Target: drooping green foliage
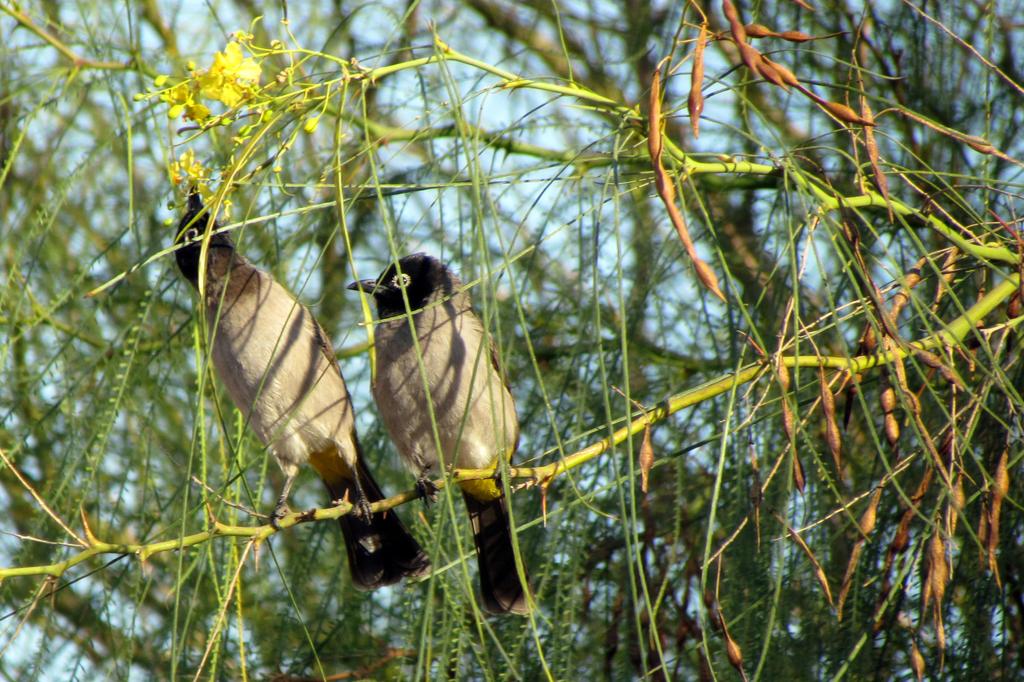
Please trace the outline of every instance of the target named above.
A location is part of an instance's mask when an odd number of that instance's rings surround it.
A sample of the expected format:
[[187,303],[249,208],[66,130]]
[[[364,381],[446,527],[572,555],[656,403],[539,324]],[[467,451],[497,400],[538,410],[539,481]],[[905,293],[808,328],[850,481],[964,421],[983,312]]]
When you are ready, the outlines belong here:
[[[0,2],[0,222],[3,232],[0,363],[0,671],[9,678],[428,679],[904,679],[1020,676],[1024,625],[1020,492],[1024,401],[1021,356],[1021,120],[1024,115],[1021,3],[659,2],[180,2]],[[248,430],[211,371],[206,326],[170,252],[186,189],[195,185],[246,254],[309,305],[331,337],[354,399],[362,445],[386,494],[412,490],[371,402],[372,317],[347,282],[374,276],[400,255],[425,250],[449,262],[467,284],[511,382],[523,431],[518,452],[501,479],[510,488],[520,556],[532,577],[538,603],[532,617],[485,618],[476,607],[476,568],[467,521],[453,485],[429,508],[413,499],[394,506],[433,557],[432,577],[366,594],[351,588],[336,522],[263,527],[282,480],[271,455]],[[296,485],[292,508],[327,507],[327,494],[308,471]]]

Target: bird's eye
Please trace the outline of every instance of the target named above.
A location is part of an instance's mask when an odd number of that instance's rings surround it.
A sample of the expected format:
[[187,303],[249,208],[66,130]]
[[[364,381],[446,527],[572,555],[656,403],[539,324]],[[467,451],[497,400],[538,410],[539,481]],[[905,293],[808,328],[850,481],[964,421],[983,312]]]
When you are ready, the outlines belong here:
[[411,277],[406,273],[401,273],[394,276],[391,281],[391,286],[399,288],[404,288],[408,286],[411,282]]
[[185,238],[186,242],[191,242],[196,240],[199,236],[199,232],[197,228],[189,228],[185,234]]

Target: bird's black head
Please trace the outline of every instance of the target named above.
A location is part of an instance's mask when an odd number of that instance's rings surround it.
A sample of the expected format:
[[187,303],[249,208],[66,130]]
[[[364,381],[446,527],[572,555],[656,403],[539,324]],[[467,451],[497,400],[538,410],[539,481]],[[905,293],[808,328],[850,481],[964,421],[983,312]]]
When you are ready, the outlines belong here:
[[349,290],[361,290],[373,296],[377,305],[379,316],[383,318],[404,314],[406,309],[403,297],[403,288],[408,299],[410,311],[422,308],[430,302],[451,295],[461,284],[457,277],[438,259],[423,253],[416,253],[402,258],[396,263],[392,263],[376,280],[365,280],[353,282],[347,286]]
[[[207,227],[208,215],[199,193],[193,188],[189,193],[186,213],[179,223],[176,234],[175,244],[185,244],[175,252],[176,261],[183,276],[195,286],[198,281],[199,263],[201,252],[202,237]],[[210,247],[233,248],[233,244],[229,236],[225,234],[214,234],[210,240]],[[212,229],[216,231],[221,227],[215,222]]]

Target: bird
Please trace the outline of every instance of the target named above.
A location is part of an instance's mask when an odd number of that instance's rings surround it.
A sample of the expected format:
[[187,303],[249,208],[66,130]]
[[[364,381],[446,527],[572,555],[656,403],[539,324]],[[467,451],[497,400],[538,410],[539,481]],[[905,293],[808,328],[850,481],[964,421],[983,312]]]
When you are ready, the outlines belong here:
[[205,283],[201,305],[211,331],[211,360],[221,383],[262,443],[273,453],[286,479],[270,520],[275,527],[288,510],[287,499],[301,466],[308,463],[317,471],[335,504],[345,500],[353,504],[353,511],[339,518],[353,583],[358,589],[369,590],[398,582],[404,577],[417,578],[430,572],[430,560],[393,510],[372,512],[369,504],[385,498],[367,466],[356,434],[353,406],[330,341],[315,317],[269,274],[257,268],[238,251],[233,241],[209,215],[198,192],[192,189],[176,235],[176,262],[183,277],[198,291],[204,233],[210,231],[205,258]]
[[[434,256],[418,253],[399,258],[376,278],[351,282],[347,289],[360,290],[375,300],[379,320],[374,332],[376,371],[370,386],[382,420],[403,461],[417,478],[417,487],[426,500],[437,492],[430,477],[441,469],[437,441],[446,467],[471,468],[496,468],[500,456],[510,460],[519,445],[519,424],[512,395],[498,360],[495,346],[487,337],[482,322],[473,311],[471,297],[456,274]],[[494,614],[529,614],[532,596],[528,579],[521,580],[516,567],[506,498],[500,485],[493,478],[459,483],[470,518],[479,567],[482,604],[486,612]]]

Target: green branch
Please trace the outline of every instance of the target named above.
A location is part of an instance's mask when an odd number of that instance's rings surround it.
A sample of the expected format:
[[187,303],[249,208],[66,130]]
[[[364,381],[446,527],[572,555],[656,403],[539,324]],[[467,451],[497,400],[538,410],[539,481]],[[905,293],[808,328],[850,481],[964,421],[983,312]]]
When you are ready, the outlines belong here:
[[15,7],[0,3],[0,9],[16,20],[19,24],[39,37],[56,49],[60,54],[70,61],[75,69],[86,68],[113,70],[125,70],[131,66],[131,62],[125,63],[102,61],[81,57],[55,36],[36,24],[32,19]]
[[[281,519],[276,529],[270,525],[250,526],[225,525],[213,520],[213,528],[179,538],[151,543],[109,543],[97,540],[86,527],[86,547],[64,561],[42,565],[0,568],[0,578],[40,575],[59,577],[69,569],[96,556],[108,554],[135,554],[143,561],[156,554],[192,547],[222,537],[245,538],[252,542],[261,542],[278,532],[299,524],[337,519],[351,512],[352,504],[343,503],[338,506],[292,513]],[[556,462],[541,467],[511,467],[507,472],[512,479],[526,479],[545,488],[558,476],[595,458],[654,424],[683,409],[729,391],[737,385],[748,383],[769,370],[770,361],[763,360],[668,398],[655,408],[631,418],[629,424],[611,434]],[[893,351],[854,357],[830,356],[802,356],[782,357],[781,362],[788,367],[822,367],[858,373],[907,357],[916,351],[958,344],[963,341],[982,319],[1017,291],[1021,279],[1016,274],[1003,281],[963,314],[939,332]],[[391,509],[418,498],[417,490],[410,490],[372,504],[371,509],[375,512]],[[495,477],[495,469],[456,469],[451,472],[450,480],[456,482],[485,479]],[[446,486],[445,478],[435,482],[439,488]]]

